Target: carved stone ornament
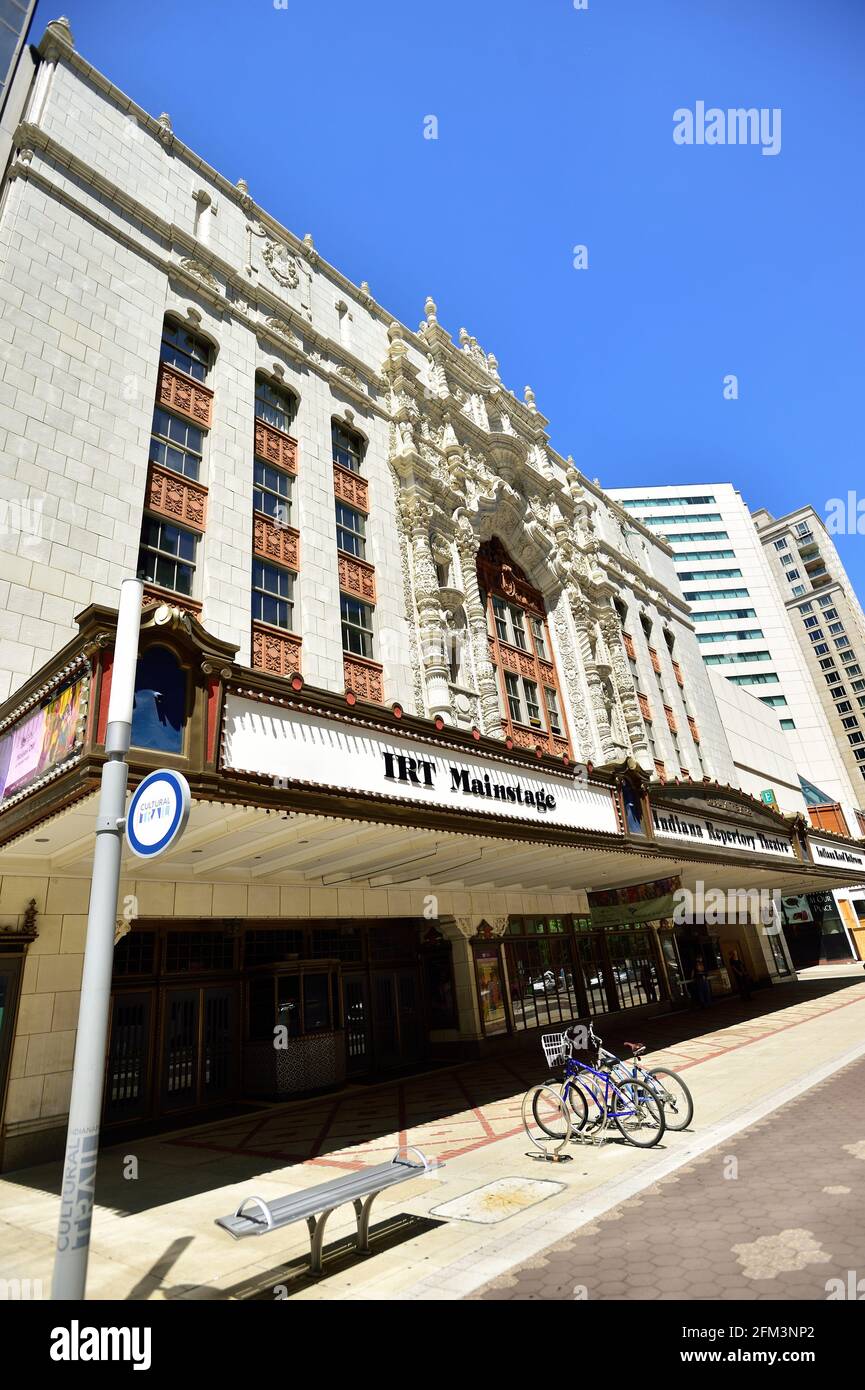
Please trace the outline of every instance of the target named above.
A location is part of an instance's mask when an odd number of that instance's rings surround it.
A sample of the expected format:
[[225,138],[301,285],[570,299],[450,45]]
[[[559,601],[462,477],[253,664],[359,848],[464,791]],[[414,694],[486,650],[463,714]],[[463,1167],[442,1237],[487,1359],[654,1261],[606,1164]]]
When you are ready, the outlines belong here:
[[274,241],[268,238],[265,243],[262,253],[263,259],[274,279],[279,283],[288,288],[293,289],[297,288],[300,282],[298,266],[295,258],[283,243]]
[[185,258],[180,262],[184,270],[209,289],[218,292],[220,288],[219,282],[205,265],[192,258]]

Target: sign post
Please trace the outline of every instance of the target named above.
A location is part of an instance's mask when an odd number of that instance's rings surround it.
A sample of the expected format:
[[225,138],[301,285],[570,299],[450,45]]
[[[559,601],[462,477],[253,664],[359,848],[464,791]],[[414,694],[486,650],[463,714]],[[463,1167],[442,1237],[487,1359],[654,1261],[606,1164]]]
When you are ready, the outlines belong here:
[[130,742],[143,584],[138,580],[126,579],[121,586],[105,745],[106,761],[103,765],[96,825],[96,837],[65,1157],[62,1176],[61,1203],[51,1297],[55,1300],[82,1300],[85,1294],[104,1081],[104,1074],[128,768],[126,760]]

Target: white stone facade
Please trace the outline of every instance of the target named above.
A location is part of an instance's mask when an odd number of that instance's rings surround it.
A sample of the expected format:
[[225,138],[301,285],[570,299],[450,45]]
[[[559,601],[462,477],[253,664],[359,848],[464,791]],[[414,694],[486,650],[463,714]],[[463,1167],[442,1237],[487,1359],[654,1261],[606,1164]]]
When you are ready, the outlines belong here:
[[[213,414],[200,476],[207,489],[207,524],[198,548],[194,594],[206,630],[238,646],[238,661],[251,663],[252,441],[256,372],[291,389],[299,401],[292,429],[299,448],[292,520],[301,534],[294,628],[302,640],[301,670],[308,685],[344,691],[330,422],[343,422],[365,439],[363,473],[370,489],[367,558],[375,568],[374,657],[382,668],[382,701],[503,736],[475,570],[478,547],[496,537],[544,601],[574,757],[597,765],[629,757],[668,776],[733,780],[733,765],[669,550],[551,448],[531,390],[518,399],[500,381],[496,361],[462,331],[457,342],[440,326],[431,299],[418,330],[401,324],[321,258],[309,236],[295,237],[255,205],[244,183],[231,184],[181,144],[167,116],[150,117],[78,57],[62,22],[50,25],[17,131],[0,213],[3,354],[0,559],[0,698],[4,698],[74,635],[74,615],[93,601],[115,607],[120,578],[136,572],[163,322],[172,315],[212,345]],[[466,634],[457,681],[441,655],[441,634],[453,625]],[[648,728],[638,695],[654,713]],[[629,662],[622,627],[634,645]]]

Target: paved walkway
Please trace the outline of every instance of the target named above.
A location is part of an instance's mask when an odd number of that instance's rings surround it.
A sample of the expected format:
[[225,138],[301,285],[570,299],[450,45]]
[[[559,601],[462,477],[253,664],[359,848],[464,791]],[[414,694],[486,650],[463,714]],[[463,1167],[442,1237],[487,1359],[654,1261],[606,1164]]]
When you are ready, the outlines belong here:
[[[693,1132],[668,1136],[657,1150],[638,1151],[613,1139],[600,1147],[574,1146],[570,1164],[546,1165],[530,1150],[519,1121],[519,1102],[527,1084],[546,1073],[539,1051],[502,1062],[474,1064],[302,1104],[271,1106],[255,1114],[116,1146],[101,1154],[87,1296],[120,1299],[230,1298],[357,1299],[453,1299],[467,1295],[544,1251],[631,1194],[695,1158],[694,1146],[718,1144],[724,1126],[733,1134],[757,1106],[771,1109],[787,1098],[786,1090],[833,1071],[853,1048],[865,1049],[865,980],[860,970],[763,991],[746,1006],[731,1000],[700,1014],[675,1015],[638,1026],[655,1059],[685,1070],[697,1105]],[[306,1228],[293,1227],[258,1240],[235,1242],[212,1224],[253,1191],[267,1200],[323,1180],[329,1171],[355,1168],[390,1155],[400,1142],[418,1143],[446,1165],[379,1198],[374,1209],[373,1255],[364,1261],[335,1251],[324,1280],[314,1281],[305,1274]],[[0,1178],[0,1278],[39,1279],[50,1286],[61,1165],[52,1163]],[[327,1230],[331,1250],[350,1235],[353,1212],[335,1211]],[[604,1038],[615,1047],[634,1030],[633,1020]]]
[[[520,1106],[526,1088],[549,1074],[536,1041],[530,1053],[517,1053],[505,1060],[488,1060],[349,1092],[338,1097],[290,1105],[200,1128],[166,1142],[203,1151],[346,1169],[358,1169],[388,1157],[398,1145],[410,1143],[445,1162],[522,1133]],[[758,992],[747,1006],[737,1001],[720,1001],[709,1009],[635,1023],[611,1025],[604,1042],[615,1048],[634,1032],[652,1048],[653,1063],[680,1071],[769,1038],[865,998],[865,981],[860,973],[853,977],[832,978]]]
[[861,1201],[865,1180],[865,1058],[851,1064],[728,1141],[634,1197],[473,1296],[486,1300],[678,1300],[826,1300],[830,1291],[835,1298],[865,1297],[865,1210]]

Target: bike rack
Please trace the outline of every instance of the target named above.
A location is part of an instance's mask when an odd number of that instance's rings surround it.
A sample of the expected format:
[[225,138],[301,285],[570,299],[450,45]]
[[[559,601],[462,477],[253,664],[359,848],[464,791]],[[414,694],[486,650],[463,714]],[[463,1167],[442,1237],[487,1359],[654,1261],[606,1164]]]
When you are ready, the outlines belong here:
[[[537,1085],[529,1089],[524,1096],[521,1109],[521,1117],[524,1129],[531,1142],[540,1152],[541,1156],[545,1161],[556,1162],[569,1161],[571,1156],[566,1154],[562,1155],[562,1150],[573,1136],[573,1127],[568,1108],[557,1091],[547,1085]],[[558,1143],[558,1147],[551,1152],[542,1147],[542,1143],[533,1135],[527,1119],[527,1111],[530,1102],[539,1092],[546,1092],[555,1099],[557,1105],[565,1120],[565,1134]],[[556,1142],[553,1138],[549,1142]]]

